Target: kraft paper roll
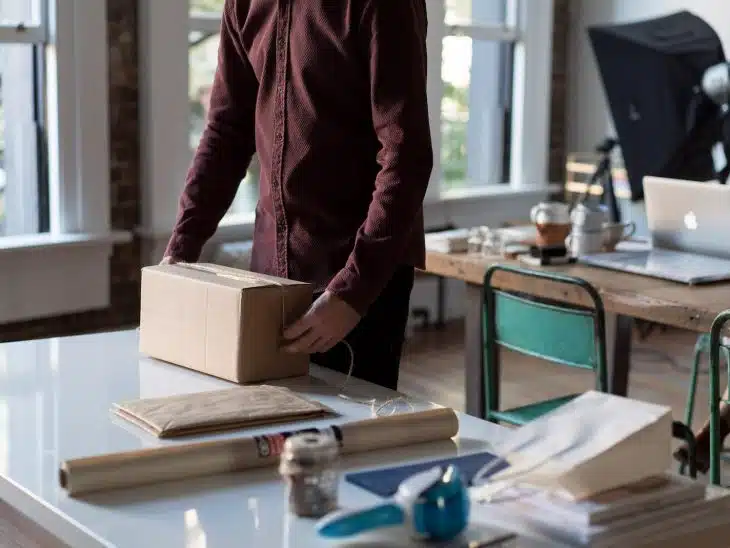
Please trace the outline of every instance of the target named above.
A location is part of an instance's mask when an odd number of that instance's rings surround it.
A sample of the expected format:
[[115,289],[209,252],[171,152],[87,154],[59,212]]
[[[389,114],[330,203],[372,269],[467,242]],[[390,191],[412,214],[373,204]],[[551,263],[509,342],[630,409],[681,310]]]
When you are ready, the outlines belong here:
[[[286,438],[303,430],[296,430],[252,437],[221,440],[148,449],[67,460],[61,464],[59,478],[61,487],[73,496],[88,493],[224,473],[236,472],[278,464],[280,453]],[[428,410],[375,418],[304,431],[329,431],[339,440],[342,455],[401,447],[422,443],[448,440],[458,433],[458,417],[451,408],[437,408]]]

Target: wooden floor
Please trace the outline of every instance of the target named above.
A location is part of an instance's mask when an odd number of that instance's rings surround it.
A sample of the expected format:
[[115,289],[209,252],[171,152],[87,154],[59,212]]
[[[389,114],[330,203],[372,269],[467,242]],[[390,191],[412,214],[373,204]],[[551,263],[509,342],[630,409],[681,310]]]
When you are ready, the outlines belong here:
[[[401,371],[399,389],[404,393],[462,410],[464,406],[463,325],[458,321],[441,330],[416,330],[407,342],[405,359]],[[637,399],[671,406],[675,419],[683,420],[695,334],[674,330],[655,332],[642,342],[635,333],[629,396]],[[502,397],[504,406],[522,405],[536,400],[583,391],[592,387],[592,373],[563,366],[557,366],[532,358],[507,352],[503,354]],[[699,378],[695,418],[695,425],[707,419],[708,376],[703,373]]]
[[18,513],[4,502],[0,501],[0,548],[70,548],[58,541],[44,530],[34,524],[29,520]]

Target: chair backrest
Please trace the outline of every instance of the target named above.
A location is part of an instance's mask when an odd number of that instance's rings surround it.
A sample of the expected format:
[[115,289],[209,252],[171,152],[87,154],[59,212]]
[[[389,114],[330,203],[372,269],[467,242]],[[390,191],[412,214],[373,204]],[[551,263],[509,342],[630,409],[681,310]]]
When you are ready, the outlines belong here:
[[[721,418],[720,414],[722,393],[720,382],[720,350],[724,343],[725,328],[730,321],[730,310],[724,310],[714,320],[711,327],[710,336],[709,377],[710,423],[710,482],[714,485],[721,485],[721,472],[720,461],[723,448],[723,440],[721,434]],[[727,366],[730,371],[730,362]]]
[[[598,375],[597,384],[604,389],[607,385],[605,336],[605,314],[601,297],[593,286],[584,280],[559,274],[500,265],[495,265],[486,271],[484,286],[484,334],[485,352],[494,351],[496,345],[552,362],[596,371]],[[494,275],[499,272],[532,279],[537,283],[548,281],[579,288],[586,296],[590,307],[551,301],[492,286]]]

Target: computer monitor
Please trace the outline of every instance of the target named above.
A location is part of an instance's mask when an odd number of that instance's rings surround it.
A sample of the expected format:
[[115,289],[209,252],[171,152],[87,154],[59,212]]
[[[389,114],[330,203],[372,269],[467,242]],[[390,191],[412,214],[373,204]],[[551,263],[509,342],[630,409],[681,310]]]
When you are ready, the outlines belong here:
[[650,175],[705,181],[715,178],[715,167],[711,150],[720,127],[718,107],[710,102],[696,101],[703,75],[708,68],[725,60],[722,44],[717,34],[705,21],[688,11],[681,11],[661,17],[624,24],[590,26],[588,32],[614,123],[634,202],[643,199],[643,176]]

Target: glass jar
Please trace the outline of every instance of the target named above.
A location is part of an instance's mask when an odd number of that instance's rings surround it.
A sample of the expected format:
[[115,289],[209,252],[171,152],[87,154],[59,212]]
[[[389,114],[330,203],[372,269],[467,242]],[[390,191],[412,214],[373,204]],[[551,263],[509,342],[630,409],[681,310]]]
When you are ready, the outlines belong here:
[[494,256],[501,255],[503,246],[502,235],[499,230],[489,230],[484,236],[482,247],[482,253],[487,256]]
[[313,432],[294,435],[286,440],[281,456],[279,470],[287,485],[287,494],[290,512],[300,517],[319,518],[336,509],[338,502],[339,472],[339,446],[334,436],[326,433]]

